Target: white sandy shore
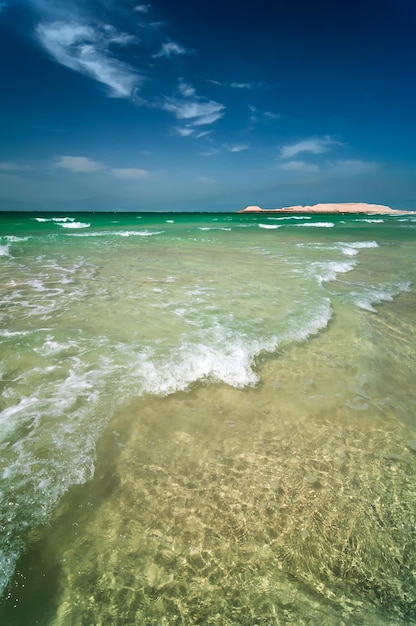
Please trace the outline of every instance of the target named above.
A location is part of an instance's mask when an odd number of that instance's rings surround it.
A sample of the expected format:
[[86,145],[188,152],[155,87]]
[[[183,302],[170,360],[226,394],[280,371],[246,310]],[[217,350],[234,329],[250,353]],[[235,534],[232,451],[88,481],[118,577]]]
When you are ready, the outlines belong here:
[[238,213],[318,213],[327,213],[331,214],[344,213],[385,214],[407,214],[411,212],[396,210],[384,205],[361,203],[321,203],[310,206],[297,205],[275,209],[262,209],[261,207],[253,205],[247,207]]

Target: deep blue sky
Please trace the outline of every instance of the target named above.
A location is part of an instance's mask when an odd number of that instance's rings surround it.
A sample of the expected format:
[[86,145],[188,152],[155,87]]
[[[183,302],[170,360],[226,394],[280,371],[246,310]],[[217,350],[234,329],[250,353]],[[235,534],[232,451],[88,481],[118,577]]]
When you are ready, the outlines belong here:
[[266,0],[230,2],[223,0],[157,0],[143,3],[132,0],[0,0],[0,210],[238,210],[249,204],[271,207],[322,202],[360,201],[387,204],[395,208],[416,209],[416,5],[414,0]]

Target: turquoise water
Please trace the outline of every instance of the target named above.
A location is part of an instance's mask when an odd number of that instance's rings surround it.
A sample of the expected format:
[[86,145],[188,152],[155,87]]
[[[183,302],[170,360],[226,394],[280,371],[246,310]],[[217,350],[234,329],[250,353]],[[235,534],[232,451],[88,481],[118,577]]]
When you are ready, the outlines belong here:
[[45,214],[0,214],[1,379],[0,446],[0,575],[2,624],[92,624],[416,624],[416,524],[415,324],[416,216],[184,214]]

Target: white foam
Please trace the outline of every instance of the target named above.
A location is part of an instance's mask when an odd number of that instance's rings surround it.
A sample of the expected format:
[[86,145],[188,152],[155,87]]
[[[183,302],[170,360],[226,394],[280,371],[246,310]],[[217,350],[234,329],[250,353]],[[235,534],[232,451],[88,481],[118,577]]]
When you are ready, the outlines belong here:
[[59,222],[62,227],[65,228],[72,228],[76,229],[83,228],[87,228],[91,226],[91,224],[89,223],[71,221],[65,222],[61,221],[63,222]]
[[377,248],[380,245],[375,241],[364,241],[360,242],[359,241],[355,242],[347,242],[349,243],[338,242],[344,255],[349,256],[356,256],[360,250],[365,249]]
[[43,356],[50,356],[59,354],[63,352],[67,352],[70,348],[77,349],[77,343],[73,341],[69,341],[64,343],[56,341],[49,335],[45,340],[43,344],[40,348],[34,348],[35,352]]
[[46,288],[45,287],[41,281],[37,279],[33,279],[33,280],[28,281],[28,285],[39,291],[45,291]]
[[377,309],[372,305],[380,304],[384,302],[390,302],[394,300],[394,297],[398,295],[402,292],[409,292],[411,284],[407,281],[403,281],[395,284],[374,286],[370,287],[363,287],[360,292],[354,291],[350,293],[350,297],[355,304],[360,308],[372,312],[377,312]]
[[74,233],[67,236],[76,237],[103,237],[112,236],[129,237],[134,236],[145,237],[157,235],[164,233],[164,231],[156,231],[143,230],[139,231],[110,231],[100,232],[78,233]]
[[144,230],[140,231],[123,231],[110,233],[112,234],[121,236],[125,237],[134,236],[138,236],[145,237],[157,235],[162,234],[165,232],[163,231],[155,231]]
[[10,252],[9,251],[10,247],[9,244],[5,244],[7,245],[0,245],[0,256],[10,256]]
[[7,235],[3,237],[8,241],[8,242],[13,243],[21,242],[30,240],[29,239],[29,237],[22,237],[11,235]]
[[309,220],[313,218],[310,216],[298,216],[292,215],[294,216],[274,217],[268,217],[265,219],[272,220]]
[[50,218],[36,217],[35,220],[41,223],[50,222],[63,223],[70,222],[74,222],[76,218],[70,217],[52,217]]
[[355,261],[329,261],[324,263],[320,262],[311,263],[310,267],[315,274],[317,280],[319,284],[336,280],[339,274],[347,273],[353,270],[356,265]]
[[211,231],[216,230],[227,231],[231,231],[232,229],[228,227],[198,227],[199,230],[204,231]]
[[260,223],[258,224],[260,228],[269,229],[276,229],[281,228],[281,225],[273,225]]
[[13,337],[29,335],[30,331],[17,331],[1,330],[0,328],[0,336],[5,338],[9,338]]
[[325,228],[329,228],[334,227],[335,224],[332,222],[316,222],[314,223],[297,224],[298,227],[312,227]]
[[[60,498],[71,485],[83,483],[93,475],[95,442],[118,405],[127,402],[130,396],[146,393],[164,395],[189,388],[194,382],[204,380],[223,383],[239,388],[258,383],[258,377],[253,368],[257,355],[265,351],[272,352],[283,344],[306,339],[326,326],[331,316],[330,301],[324,299],[310,310],[303,307],[289,316],[286,330],[279,335],[242,332],[243,327],[231,312],[222,316],[220,306],[217,313],[201,314],[211,296],[216,291],[204,284],[192,290],[201,297],[202,308],[195,307],[196,297],[188,297],[189,289],[185,292],[183,304],[185,322],[197,317],[199,325],[190,325],[189,335],[177,337],[177,342],[159,345],[157,338],[151,343],[136,342],[130,337],[124,342],[111,342],[106,335],[83,338],[77,333],[58,337],[50,329],[42,343],[36,336],[29,368],[19,377],[19,385],[32,391],[27,397],[9,396],[9,400],[14,403],[0,413],[0,436],[14,439],[3,478],[11,493],[18,493],[20,500],[11,512],[7,511],[10,540],[6,547],[3,564],[3,586],[7,583],[23,545],[22,537],[27,535],[27,523],[44,523]],[[98,351],[101,359],[88,363],[89,355]],[[172,283],[178,279],[168,274],[163,282]],[[48,455],[38,456],[37,451],[48,449]],[[32,368],[33,354],[38,358],[37,364]],[[60,267],[58,263],[51,261],[50,266]]]
[[348,244],[350,247],[358,249],[365,249],[378,248],[379,244],[375,241],[358,241],[356,242],[352,242]]

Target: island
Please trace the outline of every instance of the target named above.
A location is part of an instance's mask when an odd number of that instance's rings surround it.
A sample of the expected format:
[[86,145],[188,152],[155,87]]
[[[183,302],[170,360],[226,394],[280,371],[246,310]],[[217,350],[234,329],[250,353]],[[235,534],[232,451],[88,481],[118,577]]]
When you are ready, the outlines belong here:
[[413,212],[393,209],[387,206],[383,205],[363,203],[322,203],[309,206],[296,205],[274,209],[263,209],[259,206],[251,205],[237,213],[306,213],[319,214],[323,213],[332,214],[355,213],[372,214],[381,214],[404,215]]

